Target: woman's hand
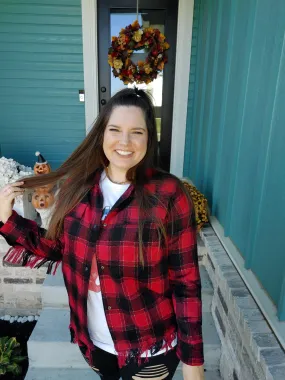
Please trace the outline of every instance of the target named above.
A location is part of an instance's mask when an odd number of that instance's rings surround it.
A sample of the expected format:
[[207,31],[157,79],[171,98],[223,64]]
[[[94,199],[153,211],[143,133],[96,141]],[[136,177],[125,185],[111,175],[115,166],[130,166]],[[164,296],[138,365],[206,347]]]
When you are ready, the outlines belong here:
[[205,379],[204,374],[204,369],[203,365],[201,366],[191,366],[184,363],[183,363],[182,367],[183,377],[184,380],[203,380]]
[[2,223],[6,223],[6,222],[12,214],[12,210],[14,203],[16,197],[23,194],[24,190],[19,187],[20,186],[24,184],[24,182],[14,182],[16,183],[9,184],[2,188],[0,192],[0,220]]

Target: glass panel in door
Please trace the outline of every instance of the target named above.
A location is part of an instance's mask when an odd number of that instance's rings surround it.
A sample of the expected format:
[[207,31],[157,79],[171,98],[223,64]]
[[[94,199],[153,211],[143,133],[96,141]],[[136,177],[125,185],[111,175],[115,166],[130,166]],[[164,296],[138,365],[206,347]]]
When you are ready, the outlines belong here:
[[[121,89],[126,87],[131,88],[135,86],[146,91],[152,98],[156,113],[158,140],[160,143],[161,129],[161,113],[162,101],[163,79],[163,72],[159,73],[157,78],[148,84],[129,84],[125,85],[119,78],[115,78],[112,73],[112,68],[110,68],[111,84],[111,96]],[[118,9],[111,9],[110,16],[110,45],[112,36],[118,36],[121,29],[126,26],[132,23],[136,20],[137,16],[135,12]],[[165,13],[163,10],[142,10],[138,15],[138,23],[144,27],[150,27],[159,29],[164,35]],[[134,63],[138,62],[140,60],[145,60],[148,54],[144,49],[143,49],[133,53],[131,58]]]

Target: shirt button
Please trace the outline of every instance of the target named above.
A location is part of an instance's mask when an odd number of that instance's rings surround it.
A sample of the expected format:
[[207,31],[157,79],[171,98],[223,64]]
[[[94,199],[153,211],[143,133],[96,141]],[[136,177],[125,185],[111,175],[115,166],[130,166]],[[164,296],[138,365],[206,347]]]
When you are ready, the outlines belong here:
[[102,225],[105,227],[108,225],[105,223]]
[[85,268],[85,272],[89,271],[89,266],[86,265]]
[[108,306],[108,310],[111,310],[111,306]]
[[104,266],[101,266],[102,271],[104,268]]

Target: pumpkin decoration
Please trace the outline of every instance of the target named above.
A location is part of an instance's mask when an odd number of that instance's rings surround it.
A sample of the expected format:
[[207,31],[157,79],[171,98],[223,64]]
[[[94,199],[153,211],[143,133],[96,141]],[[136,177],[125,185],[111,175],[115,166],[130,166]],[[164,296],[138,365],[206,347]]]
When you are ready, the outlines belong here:
[[52,213],[53,208],[55,204],[55,195],[56,195],[54,191],[55,187],[50,191],[48,190],[44,187],[40,187],[35,189],[32,195],[32,203],[36,210],[40,216],[41,220],[41,227],[45,229],[48,229],[49,224]]
[[195,186],[189,183],[185,180],[182,181],[182,182],[186,189],[189,193],[193,202],[195,213],[196,218],[197,232],[200,231],[204,224],[208,223],[209,221],[209,211],[207,199],[205,197]]
[[34,166],[34,170],[35,174],[39,175],[42,174],[46,174],[51,172],[51,168],[47,161],[44,158],[41,154],[41,153],[37,151],[35,154],[38,158],[38,160],[35,164]]
[[[31,202],[34,207],[40,216],[41,218],[41,227],[47,229],[49,222],[53,206],[55,202],[55,190],[56,186],[47,184],[48,185],[40,186],[35,188],[33,193]],[[34,154],[38,157],[38,161],[34,164],[34,171],[36,175],[47,174],[51,172],[51,167],[41,154],[39,151]]]
[[33,193],[32,196],[32,203],[36,210],[37,209],[45,209],[51,207],[54,203],[55,200],[53,192],[50,192],[42,188],[36,188]]

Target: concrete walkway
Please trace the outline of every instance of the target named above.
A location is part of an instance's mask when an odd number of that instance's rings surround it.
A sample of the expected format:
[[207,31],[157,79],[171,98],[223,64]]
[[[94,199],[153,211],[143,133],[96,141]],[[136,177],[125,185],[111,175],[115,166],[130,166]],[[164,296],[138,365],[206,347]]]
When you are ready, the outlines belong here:
[[[63,282],[61,271],[58,270],[56,276],[48,276],[44,283],[42,292],[43,302],[43,310],[39,320],[28,342],[28,350],[30,362],[26,380],[54,380],[59,378],[62,380],[71,380],[84,379],[89,380],[99,378],[88,366],[82,357],[77,346],[70,343],[70,337],[68,329],[69,319],[69,310],[66,291]],[[204,266],[201,263],[200,270],[202,281],[203,321],[203,329],[205,360],[205,376],[206,380],[220,380],[219,369],[221,346],[210,310],[213,291],[212,285]],[[175,380],[183,380],[181,362],[174,377]]]

